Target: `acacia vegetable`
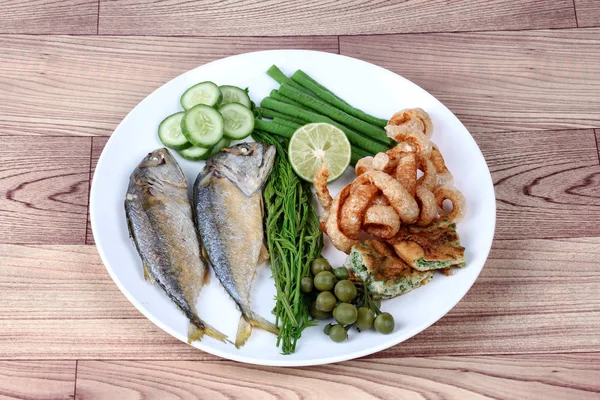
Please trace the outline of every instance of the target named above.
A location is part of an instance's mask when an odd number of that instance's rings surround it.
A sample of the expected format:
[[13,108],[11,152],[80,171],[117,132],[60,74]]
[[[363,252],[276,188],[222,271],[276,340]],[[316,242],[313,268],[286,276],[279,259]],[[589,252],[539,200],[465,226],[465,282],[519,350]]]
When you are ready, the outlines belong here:
[[252,137],[257,141],[276,146],[277,156],[272,170],[263,192],[265,211],[265,230],[272,271],[276,287],[276,304],[273,311],[276,317],[276,323],[280,330],[277,341],[277,346],[281,346],[282,354],[292,354],[304,329],[314,324],[308,319],[311,314],[309,300],[302,294],[302,279],[310,276],[311,262],[321,254],[323,243],[322,234],[319,228],[319,219],[312,205],[312,194],[310,184],[302,181],[294,172],[287,156],[286,145],[277,137],[255,131]]

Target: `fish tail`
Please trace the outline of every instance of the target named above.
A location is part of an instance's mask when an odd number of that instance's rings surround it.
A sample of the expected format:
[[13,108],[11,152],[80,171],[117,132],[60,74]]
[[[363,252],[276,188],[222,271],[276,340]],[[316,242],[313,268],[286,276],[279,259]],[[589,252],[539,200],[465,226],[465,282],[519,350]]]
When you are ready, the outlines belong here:
[[267,331],[275,334],[279,334],[279,329],[272,323],[251,311],[249,312],[244,312],[240,318],[235,343],[236,348],[242,347],[247,341],[252,331],[252,327],[256,327]]
[[222,342],[229,342],[228,338],[227,336],[208,324],[198,319],[197,323],[191,322],[188,329],[188,343],[190,344],[195,341],[202,339],[205,334],[218,340]]

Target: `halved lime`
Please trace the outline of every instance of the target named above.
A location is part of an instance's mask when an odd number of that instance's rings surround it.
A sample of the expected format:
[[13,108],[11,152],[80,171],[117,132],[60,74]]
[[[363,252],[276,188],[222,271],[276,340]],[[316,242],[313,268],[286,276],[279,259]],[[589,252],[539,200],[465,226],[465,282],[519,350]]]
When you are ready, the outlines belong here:
[[327,162],[329,169],[329,174],[328,183],[340,177],[348,167],[351,159],[351,145],[343,131],[333,125],[326,123],[312,123],[303,126],[297,129],[290,140],[288,152],[290,162],[295,172],[303,179],[312,182],[317,169],[323,162]]

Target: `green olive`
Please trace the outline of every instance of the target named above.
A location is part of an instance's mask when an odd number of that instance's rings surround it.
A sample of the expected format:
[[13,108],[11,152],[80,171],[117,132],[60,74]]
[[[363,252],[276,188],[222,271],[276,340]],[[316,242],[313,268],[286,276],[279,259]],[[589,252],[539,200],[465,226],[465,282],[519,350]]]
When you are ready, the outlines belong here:
[[343,326],[341,325],[333,325],[329,333],[330,338],[335,342],[339,343],[345,341],[347,338],[347,332]]
[[355,306],[351,304],[347,303],[340,303],[333,311],[333,315],[335,320],[339,323],[343,325],[353,324],[357,319],[358,312]]
[[357,290],[353,282],[346,280],[340,280],[335,286],[334,291],[336,296],[340,301],[345,302],[350,302],[355,298],[357,294]]
[[322,258],[317,258],[312,261],[311,267],[311,271],[314,277],[315,276],[319,273],[319,272],[332,270],[331,269],[331,267],[329,263],[326,259]]
[[316,301],[316,308],[321,311],[329,313],[333,310],[337,302],[335,296],[331,292],[327,291],[323,291],[317,296]]
[[330,324],[325,325],[324,330],[323,330],[326,335],[329,335],[332,327],[333,326],[330,322]]
[[375,318],[374,325],[375,329],[380,333],[387,334],[391,333],[394,329],[395,324],[394,319],[392,315],[388,313],[382,313]]
[[304,293],[310,293],[313,289],[313,279],[310,277],[303,277],[301,280],[301,291]]
[[349,272],[347,268],[345,267],[340,267],[333,270],[334,276],[339,280],[344,280],[348,279],[349,275]]
[[336,281],[333,273],[329,271],[320,271],[314,278],[314,285],[318,291],[327,291],[332,290],[334,286]]
[[356,321],[356,325],[359,330],[368,330],[373,326],[375,315],[374,311],[367,307],[360,307],[358,310],[357,320]]
[[311,316],[315,319],[319,320],[323,320],[331,318],[332,316],[331,312],[324,312],[316,308],[316,302],[312,302],[309,311]]

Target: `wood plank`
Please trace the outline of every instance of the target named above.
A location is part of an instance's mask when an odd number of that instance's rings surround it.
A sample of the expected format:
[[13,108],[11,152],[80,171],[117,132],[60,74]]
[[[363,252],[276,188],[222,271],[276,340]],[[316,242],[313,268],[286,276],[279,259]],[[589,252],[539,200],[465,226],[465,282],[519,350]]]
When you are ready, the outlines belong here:
[[100,320],[114,318],[141,318],[142,316],[124,297],[108,275],[94,246],[40,246],[0,245],[0,263],[1,267],[0,280],[0,320],[11,319],[29,319],[33,320],[60,319],[95,319]]
[[76,361],[0,361],[0,399],[20,399],[53,400],[62,399],[67,400],[74,398],[75,375],[76,365]]
[[[414,338],[370,357],[537,353],[600,352],[600,292],[596,289],[600,277],[600,238],[580,238],[578,239],[496,240],[486,266],[468,294],[447,316]],[[139,314],[114,285],[90,246],[29,246],[1,245],[0,250],[0,301],[3,305],[0,316],[0,358],[25,359],[216,359],[169,336]],[[40,298],[54,300],[40,302]],[[453,279],[440,276],[435,279]]]
[[283,2],[274,0],[262,1],[247,1],[243,3],[225,2],[218,5],[193,3],[181,0],[161,0],[150,3],[140,0],[102,0],[100,9],[99,34],[232,36],[263,36],[367,34],[418,32],[460,31],[576,27],[572,0],[556,0],[549,2],[541,2],[534,0],[522,0],[518,2],[507,0],[482,0],[467,2],[452,2],[437,0],[402,1],[398,0],[382,2],[374,0],[368,0],[349,3],[330,0],[324,1]]
[[496,238],[509,239],[591,236],[600,236],[600,194],[597,189],[600,181],[600,166],[593,130],[570,130],[568,131],[548,131],[512,132],[500,134],[478,133],[475,137],[486,159],[494,180],[497,202],[497,217]]
[[363,399],[400,398],[405,399],[439,398],[468,399],[500,398],[505,399],[541,398],[548,399],[597,399],[600,388],[600,354],[515,356],[404,358],[362,360],[305,368],[283,368],[252,366],[231,362],[166,361],[162,362],[124,361],[109,362],[97,361],[84,361],[79,363],[77,382],[77,399],[116,397],[120,399],[207,398],[216,399],[237,398],[320,399],[346,398]]
[[597,0],[574,0],[576,11],[578,26],[581,27],[596,27],[600,26],[600,7]]
[[85,225],[89,184],[89,167],[91,138],[73,138],[47,137],[42,141],[33,137],[0,136],[0,158],[3,162],[0,166],[0,243],[26,243],[81,244],[85,243]]
[[[90,174],[90,188],[97,163],[102,151],[108,140],[108,137],[92,137],[91,161],[90,165],[91,169]],[[94,240],[93,233],[90,221],[89,208],[88,206],[87,228],[86,233],[86,244],[94,245]]]
[[378,64],[411,80],[430,92],[451,109],[473,133],[576,128],[600,128],[600,29],[567,29],[517,32],[461,33],[385,36],[340,37],[340,53]]
[[64,0],[56,1],[34,0],[2,0],[0,4],[0,34],[96,34],[98,22],[98,0]]
[[333,52],[339,51],[337,37],[241,38],[168,38],[144,37],[0,36],[0,53],[3,61],[0,65],[0,135],[109,135],[132,108],[159,86],[182,73],[213,60],[236,54],[259,50],[285,48],[302,48]]

